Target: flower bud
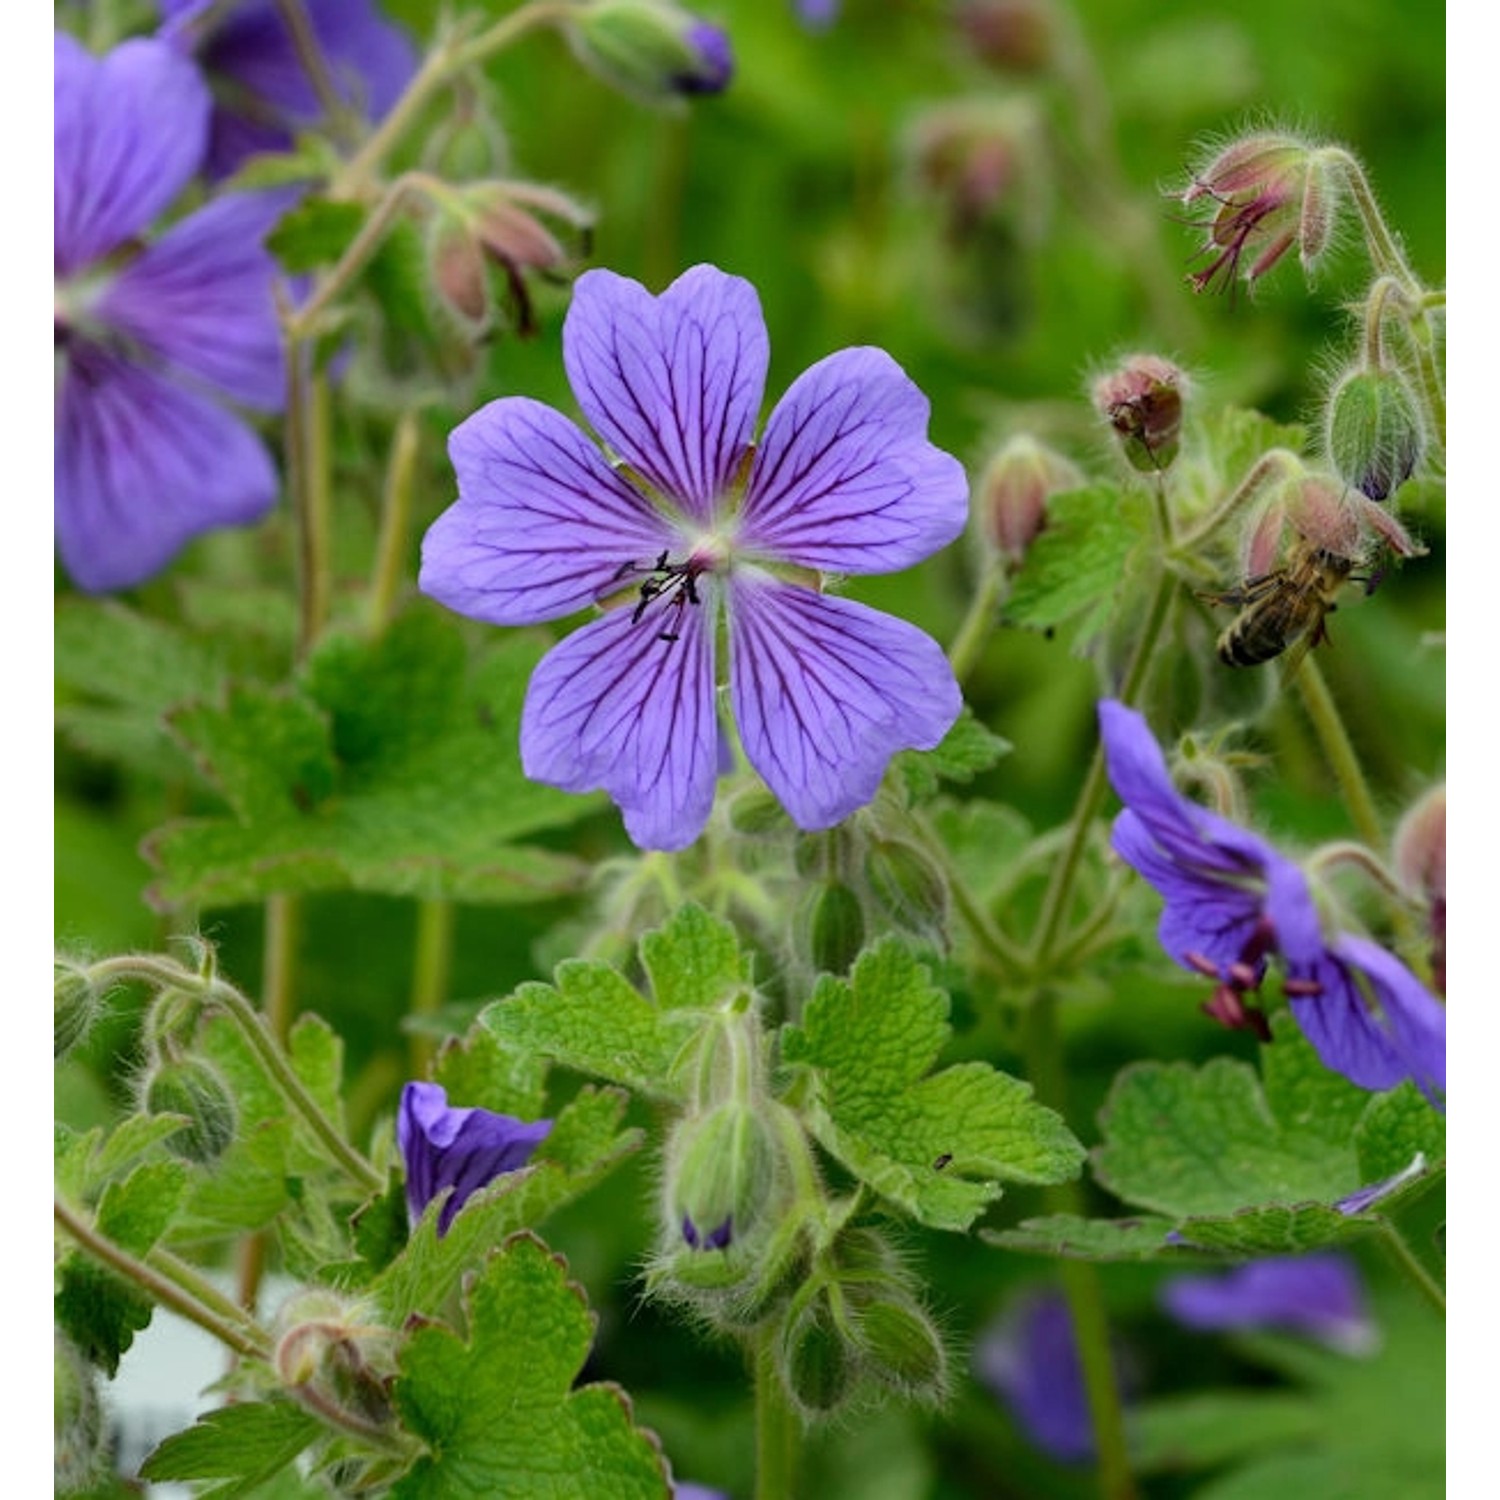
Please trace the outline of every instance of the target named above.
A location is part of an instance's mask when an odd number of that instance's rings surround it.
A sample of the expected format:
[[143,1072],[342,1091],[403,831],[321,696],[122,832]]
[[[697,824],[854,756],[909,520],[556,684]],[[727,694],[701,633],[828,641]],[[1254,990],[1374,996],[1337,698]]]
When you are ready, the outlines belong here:
[[1326,443],[1329,460],[1341,479],[1373,500],[1384,501],[1413,473],[1422,456],[1425,436],[1415,400],[1404,378],[1394,370],[1355,370],[1346,375],[1333,390],[1327,410]]
[[972,51],[983,63],[1002,71],[1025,74],[1041,73],[1052,61],[1054,42],[1054,19],[1045,0],[962,0],[956,20]]
[[837,1410],[855,1391],[859,1375],[856,1359],[840,1320],[833,1293],[825,1283],[810,1283],[791,1303],[777,1344],[778,1361],[783,1381],[793,1401],[807,1419],[826,1416]]
[[818,972],[845,974],[856,959],[864,943],[866,927],[859,897],[849,885],[837,880],[829,880],[821,884],[814,894],[807,919],[808,953],[813,968]]
[[952,101],[929,109],[914,121],[905,144],[913,177],[921,189],[944,206],[948,237],[956,243],[965,240],[1004,206],[1015,206],[1022,226],[1035,231],[1042,218],[1042,189],[1047,176],[1040,143],[1040,123],[1033,105],[1025,99],[980,99]]
[[1433,982],[1439,994],[1446,994],[1446,786],[1439,785],[1432,788],[1405,813],[1399,823],[1393,840],[1393,858],[1397,875],[1404,888],[1427,906]]
[[701,1117],[685,1119],[677,1126],[668,1148],[667,1190],[669,1233],[676,1233],[691,1250],[726,1250],[732,1242],[751,1237],[759,1227],[776,1182],[778,1153],[773,1136],[750,1105],[732,1101],[716,1107]]
[[568,17],[569,35],[576,55],[592,71],[624,92],[648,103],[664,103],[688,95],[721,93],[733,75],[733,54],[727,33],[667,0],[591,0]]
[[100,1477],[103,1457],[103,1418],[93,1369],[74,1345],[54,1332],[54,1493],[64,1495],[82,1492]]
[[1298,246],[1304,268],[1310,270],[1332,240],[1337,205],[1332,162],[1325,152],[1296,137],[1274,131],[1245,136],[1218,153],[1196,173],[1181,199],[1187,205],[1206,203],[1206,214],[1199,224],[1206,231],[1203,252],[1208,264],[1189,278],[1197,291],[1232,285],[1239,277],[1251,283],[1266,273],[1294,246]]
[[395,1373],[395,1336],[392,1331],[361,1316],[359,1307],[320,1287],[294,1295],[278,1315],[277,1324],[282,1330],[273,1357],[278,1379],[290,1390],[314,1386],[322,1399],[370,1425],[380,1426],[392,1420],[393,1411],[388,1393],[389,1380]]
[[864,873],[873,900],[895,925],[908,932],[939,945],[945,940],[949,911],[949,889],[942,873],[928,855],[914,845],[901,840],[877,839],[871,841],[866,854]]
[[1128,357],[1121,366],[1095,382],[1093,389],[1094,405],[1120,439],[1121,449],[1130,465],[1139,472],[1160,473],[1169,467],[1179,450],[1186,376],[1176,365],[1156,355],[1138,354]]
[[1010,567],[1020,564],[1034,539],[1045,528],[1047,500],[1054,494],[1078,487],[1084,482],[1082,473],[1069,460],[1024,434],[1012,438],[991,458],[980,479],[975,510],[981,539]]
[[431,284],[443,309],[456,320],[465,334],[473,338],[483,331],[489,316],[489,300],[483,256],[478,238],[467,222],[459,216],[441,212],[431,220],[426,237],[426,251]]
[[767,788],[757,785],[744,787],[732,795],[727,804],[727,816],[730,826],[735,833],[751,837],[763,837],[787,832],[792,826],[788,816],[778,800]]
[[54,1058],[60,1058],[86,1035],[101,1011],[102,997],[83,966],[66,959],[54,959]]
[[215,1070],[198,1059],[161,1060],[150,1077],[145,1090],[145,1110],[151,1114],[179,1114],[187,1117],[188,1123],[164,1142],[172,1153],[188,1161],[206,1165],[215,1161],[233,1141],[237,1124],[237,1112],[232,1095]]
[[852,1334],[869,1374],[910,1399],[940,1401],[946,1389],[946,1356],[943,1345],[931,1323],[909,1299],[902,1297],[882,1297],[860,1304],[852,1322]]

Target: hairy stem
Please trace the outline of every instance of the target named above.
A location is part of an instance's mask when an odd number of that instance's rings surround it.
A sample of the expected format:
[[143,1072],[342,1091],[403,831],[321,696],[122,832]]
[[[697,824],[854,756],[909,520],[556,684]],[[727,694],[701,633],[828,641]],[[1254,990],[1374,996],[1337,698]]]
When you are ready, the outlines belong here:
[[275,5],[292,40],[293,48],[313,90],[320,111],[336,135],[347,138],[353,125],[350,107],[337,91],[321,47],[302,0],[275,0]]
[[794,1500],[797,1463],[800,1441],[800,1424],[787,1399],[774,1358],[774,1325],[768,1325],[755,1336],[753,1344],[756,1427],[756,1469],[755,1500]]
[[970,601],[968,609],[948,653],[949,662],[957,682],[964,684],[977,664],[982,650],[991,633],[1006,581],[1005,570],[998,561],[992,561],[985,567]]
[[406,409],[398,418],[387,467],[375,564],[371,579],[368,597],[369,628],[374,635],[382,632],[392,616],[396,598],[406,576],[406,559],[411,523],[414,478],[420,446],[420,421],[414,412]]
[[208,1332],[240,1356],[267,1360],[273,1351],[269,1337],[255,1325],[246,1322],[236,1311],[233,1317],[216,1292],[212,1304],[178,1281],[160,1269],[135,1257],[101,1233],[82,1216],[55,1199],[55,1223],[87,1254],[136,1286],[158,1304],[174,1312]]
[[1370,848],[1379,848],[1385,843],[1382,824],[1359,760],[1319,666],[1310,653],[1304,657],[1296,674],[1296,685],[1305,709],[1360,837]]

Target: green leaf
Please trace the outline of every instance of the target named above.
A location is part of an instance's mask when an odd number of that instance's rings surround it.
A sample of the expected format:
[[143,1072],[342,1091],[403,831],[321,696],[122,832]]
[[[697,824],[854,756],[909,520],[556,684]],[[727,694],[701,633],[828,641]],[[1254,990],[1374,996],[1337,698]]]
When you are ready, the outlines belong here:
[[927,972],[896,939],[885,939],[860,956],[848,981],[824,975],[807,1004],[802,1025],[782,1029],[782,1060],[809,1070],[808,1118],[819,1142],[862,1180],[922,1222],[938,1228],[964,1229],[1002,1192],[1001,1180],[1039,1184],[1076,1177],[1084,1152],[1059,1116],[1031,1100],[1031,1087],[980,1062],[965,1062],[927,1076],[950,1033],[947,996],[929,983]]
[[1185,1064],[1148,1063],[1129,1066],[1117,1078],[1100,1118],[1107,1143],[1094,1152],[1095,1175],[1104,1186],[1129,1202],[1170,1216],[1227,1215],[1252,1205],[1314,1201],[1329,1203],[1359,1187],[1353,1154],[1313,1135],[1286,1128],[1273,1116],[1251,1065],[1220,1057],[1197,1069]]
[[1198,447],[1207,453],[1219,477],[1218,482],[1209,486],[1211,492],[1225,492],[1240,482],[1259,458],[1274,448],[1285,448],[1296,454],[1303,451],[1307,437],[1306,428],[1298,424],[1283,424],[1253,409],[1225,405],[1210,408],[1200,430]]
[[547,1064],[535,1056],[503,1046],[496,1034],[477,1022],[461,1040],[452,1036],[443,1043],[433,1065],[433,1080],[444,1087],[450,1105],[457,1107],[475,1106],[532,1120],[543,1114]]
[[84,1356],[111,1376],[115,1375],[120,1357],[129,1349],[136,1333],[149,1326],[154,1309],[151,1301],[122,1279],[86,1258],[79,1251],[65,1257],[57,1271],[57,1288],[54,1299],[54,1319],[58,1328],[75,1343]]
[[125,1178],[110,1181],[100,1199],[95,1219],[98,1231],[132,1255],[143,1256],[161,1239],[173,1221],[188,1184],[189,1170],[182,1162],[171,1160],[143,1163]]
[[309,272],[338,261],[359,232],[367,215],[367,209],[359,203],[306,197],[286,214],[266,237],[266,246],[288,272],[295,274]]
[[1096,635],[1106,626],[1120,600],[1123,580],[1132,569],[1135,555],[1151,533],[1146,499],[1138,490],[1123,491],[1111,485],[1095,485],[1049,498],[1047,526],[1030,546],[1004,611],[1006,622],[1045,631],[1078,619],[1080,641]]
[[[1261,1051],[1265,1085],[1248,1064],[1220,1057],[1197,1069],[1185,1064],[1138,1063],[1121,1071],[1099,1116],[1104,1141],[1091,1155],[1097,1181],[1133,1206],[1150,1211],[1148,1234],[1133,1221],[1032,1220],[992,1238],[1002,1247],[1101,1259],[1171,1259],[1182,1246],[1233,1257],[1299,1253],[1351,1241],[1378,1229],[1389,1212],[1427,1189],[1443,1171],[1441,1119],[1413,1088],[1373,1096],[1323,1067],[1289,1015],[1273,1022],[1274,1043]],[[1349,1195],[1410,1168],[1410,1179],[1364,1212],[1350,1213],[1337,1207]],[[1173,1238],[1151,1243],[1164,1226]]]
[[1132,1468],[1140,1473],[1202,1468],[1318,1436],[1319,1416],[1302,1395],[1210,1391],[1182,1396],[1165,1397],[1132,1407],[1130,1418]]
[[150,837],[144,850],[161,874],[148,896],[158,905],[217,905],[255,900],[274,892],[350,888],[387,894],[497,902],[533,900],[577,887],[586,870],[578,859],[514,842],[539,830],[573,821],[598,807],[598,799],[572,796],[527,780],[521,771],[515,735],[525,683],[542,650],[535,637],[492,636],[471,660],[456,623],[419,607],[403,616],[377,641],[335,634],[320,644],[297,687],[235,686],[221,698],[178,709],[170,726],[229,802],[233,817],[197,818],[169,824]]
[[325,1430],[315,1417],[287,1400],[238,1402],[206,1413],[190,1428],[165,1439],[141,1464],[141,1477],[154,1483],[200,1480],[229,1480],[211,1491],[216,1500],[229,1500],[249,1493],[295,1460]]
[[1026,1219],[1016,1228],[1000,1231],[980,1230],[980,1239],[999,1248],[1053,1257],[1064,1257],[1098,1261],[1202,1260],[1202,1254],[1191,1247],[1172,1244],[1167,1237],[1175,1228],[1174,1219],[1148,1216],[1117,1220],[1066,1215],[1057,1215]]
[[408,1316],[441,1308],[487,1249],[511,1233],[537,1225],[557,1209],[588,1191],[642,1144],[640,1131],[618,1129],[626,1098],[616,1091],[585,1088],[559,1113],[549,1134],[527,1167],[501,1176],[472,1195],[441,1238],[436,1232],[439,1202],[431,1203],[403,1249],[370,1285],[370,1292],[392,1325],[399,1324]]
[[417,1328],[402,1351],[394,1395],[408,1428],[427,1441],[430,1451],[395,1487],[394,1495],[411,1500],[591,1500],[664,1500],[669,1491],[667,1469],[653,1434],[634,1426],[628,1401],[618,1387],[598,1383],[572,1388],[589,1352],[595,1322],[580,1288],[567,1280],[567,1266],[529,1234],[509,1240],[472,1283],[467,1292],[467,1341],[440,1324]]
[[985,727],[965,703],[958,719],[941,742],[931,751],[903,751],[892,759],[892,772],[901,784],[909,802],[925,801],[936,793],[942,781],[965,783],[992,767],[1011,751],[1011,744]]
[[180,1128],[180,1118],[135,1114],[124,1117],[107,1135],[99,1126],[85,1133],[78,1133],[61,1123],[55,1123],[54,1177],[57,1188],[66,1195],[81,1202],[92,1202],[108,1182],[139,1162]]
[[694,905],[682,907],[663,927],[643,936],[639,952],[654,994],[643,995],[607,963],[570,959],[557,966],[554,986],[527,982],[510,997],[487,1006],[479,1018],[508,1048],[547,1058],[654,1098],[681,1099],[683,1086],[672,1075],[691,1038],[703,1028],[705,1013],[750,986],[750,969],[733,929]]

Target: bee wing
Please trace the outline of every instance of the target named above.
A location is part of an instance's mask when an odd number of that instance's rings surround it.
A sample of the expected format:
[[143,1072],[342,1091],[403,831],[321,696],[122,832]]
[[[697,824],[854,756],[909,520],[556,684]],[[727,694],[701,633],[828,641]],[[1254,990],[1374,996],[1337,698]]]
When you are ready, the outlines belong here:
[[1273,593],[1282,585],[1285,575],[1281,570],[1246,579],[1239,587],[1221,592],[1198,591],[1198,597],[1211,604],[1242,608],[1259,602]]

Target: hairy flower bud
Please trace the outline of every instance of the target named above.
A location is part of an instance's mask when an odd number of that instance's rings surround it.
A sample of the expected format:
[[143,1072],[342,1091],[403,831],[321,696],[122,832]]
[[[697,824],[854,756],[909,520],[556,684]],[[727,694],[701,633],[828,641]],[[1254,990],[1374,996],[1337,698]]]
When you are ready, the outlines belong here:
[[754,1108],[745,1103],[733,1101],[717,1106],[703,1116],[681,1120],[668,1146],[667,1205],[669,1227],[691,1250],[725,1250],[733,1242],[754,1235],[777,1182],[778,1145]]
[[730,40],[724,31],[667,0],[590,0],[567,18],[568,33],[577,57],[591,70],[626,93],[648,103],[666,103],[683,96],[720,93],[730,82],[734,65]]
[[1096,410],[1105,418],[1120,440],[1121,449],[1130,465],[1139,472],[1160,473],[1169,467],[1179,451],[1186,377],[1182,371],[1168,360],[1148,353],[1129,356],[1119,367],[1095,381],[1092,394]]
[[991,458],[979,480],[975,510],[980,539],[1010,567],[1020,564],[1034,539],[1045,528],[1047,503],[1052,495],[1081,486],[1083,475],[1071,461],[1025,434],[1014,436]]
[[103,1418],[93,1369],[71,1342],[54,1333],[54,1482],[56,1495],[81,1493],[100,1477],[103,1457]]
[[376,1427],[390,1421],[393,1411],[387,1390],[395,1371],[395,1334],[363,1314],[361,1308],[324,1288],[319,1288],[296,1294],[278,1314],[277,1323],[282,1330],[273,1356],[277,1377],[291,1391],[314,1385],[323,1400]]
[[1335,386],[1327,408],[1326,444],[1329,460],[1341,479],[1373,500],[1384,501],[1413,473],[1421,458],[1425,440],[1416,401],[1404,378],[1394,370],[1352,370]]
[[143,1100],[148,1114],[179,1114],[187,1117],[188,1123],[164,1142],[169,1150],[183,1159],[205,1165],[216,1161],[233,1140],[237,1124],[237,1112],[233,1097],[215,1070],[204,1061],[189,1059],[159,1061],[147,1083]]
[[864,876],[875,904],[897,927],[940,946],[945,940],[949,911],[949,889],[943,874],[931,858],[915,845],[902,840],[876,838],[871,842],[866,853]]
[[845,974],[856,958],[865,942],[866,924],[859,897],[849,885],[839,880],[827,880],[818,887],[808,908],[807,923],[807,953],[813,967],[818,972]]
[[477,336],[488,322],[489,301],[483,257],[478,237],[462,217],[440,212],[429,224],[426,237],[426,252],[431,284],[443,309],[449,313],[469,336]]
[[850,1324],[853,1338],[863,1357],[862,1363],[873,1377],[910,1399],[940,1401],[946,1389],[946,1353],[934,1326],[911,1299],[901,1296],[882,1296],[861,1303]]
[[856,1357],[841,1323],[834,1290],[825,1283],[812,1283],[805,1287],[790,1304],[777,1346],[779,1368],[789,1395],[807,1420],[826,1416],[837,1410],[853,1393],[860,1378]]
[[69,960],[60,958],[54,960],[54,1058],[60,1058],[85,1036],[102,1009],[102,997],[83,966]]
[[962,0],[955,20],[974,53],[983,63],[1002,71],[1026,74],[1038,73],[1048,67],[1053,58],[1055,19],[1046,0]]
[[1287,133],[1263,132],[1239,138],[1198,169],[1181,199],[1185,205],[1205,204],[1203,255],[1207,263],[1189,278],[1197,291],[1227,287],[1240,277],[1251,283],[1266,273],[1295,245],[1306,270],[1310,270],[1331,242],[1338,207],[1332,160],[1322,149]]
[[1404,888],[1427,906],[1433,982],[1439,994],[1446,994],[1446,788],[1440,784],[1429,789],[1400,819],[1393,841],[1393,858],[1397,875]]

